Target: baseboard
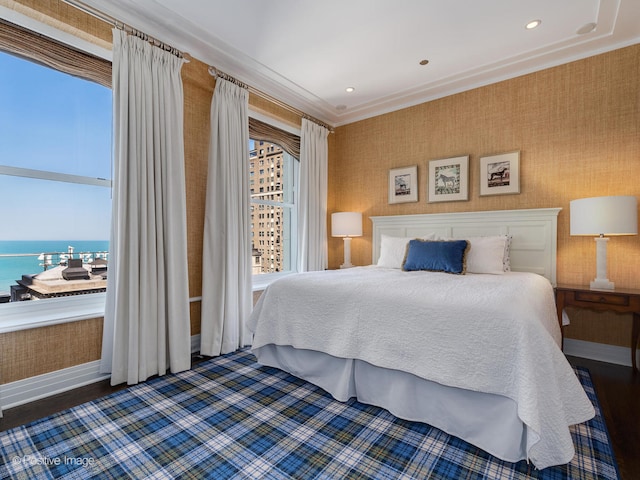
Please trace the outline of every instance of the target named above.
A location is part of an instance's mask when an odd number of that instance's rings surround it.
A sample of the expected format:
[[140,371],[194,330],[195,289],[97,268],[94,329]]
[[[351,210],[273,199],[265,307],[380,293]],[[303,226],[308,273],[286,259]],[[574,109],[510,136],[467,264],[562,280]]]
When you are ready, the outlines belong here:
[[[563,346],[563,351],[566,355],[584,358],[599,361],[631,367],[631,352],[630,348],[585,341],[565,338]],[[637,356],[640,358],[640,351]]]
[[200,333],[195,335],[191,336],[191,353],[193,354],[200,351],[200,341],[201,337]]
[[0,400],[3,409],[7,409],[57,394],[109,378],[110,375],[99,372],[100,360],[82,364],[48,373],[1,385],[0,390]]

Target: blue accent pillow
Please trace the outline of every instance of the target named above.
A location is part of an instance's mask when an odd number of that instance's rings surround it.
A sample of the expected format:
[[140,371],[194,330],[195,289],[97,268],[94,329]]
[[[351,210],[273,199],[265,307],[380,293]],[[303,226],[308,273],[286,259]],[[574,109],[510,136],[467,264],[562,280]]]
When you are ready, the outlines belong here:
[[443,272],[455,274],[464,274],[466,270],[466,253],[468,249],[468,240],[439,241],[427,241],[415,239],[410,241],[407,248],[407,252],[405,260],[403,264],[403,270],[408,271],[417,271],[422,270]]

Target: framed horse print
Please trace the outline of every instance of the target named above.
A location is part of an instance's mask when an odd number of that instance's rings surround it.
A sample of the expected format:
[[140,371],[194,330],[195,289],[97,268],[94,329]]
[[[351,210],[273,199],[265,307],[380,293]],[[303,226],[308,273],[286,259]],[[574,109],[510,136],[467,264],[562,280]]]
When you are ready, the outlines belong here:
[[507,194],[520,194],[519,171],[520,151],[515,151],[496,155],[480,157],[480,196]]
[[428,172],[428,202],[455,201],[464,201],[468,200],[469,190],[469,155],[456,157],[429,161]]
[[409,202],[418,202],[418,182],[417,165],[412,166],[392,169],[389,172],[389,179],[388,202],[389,204]]

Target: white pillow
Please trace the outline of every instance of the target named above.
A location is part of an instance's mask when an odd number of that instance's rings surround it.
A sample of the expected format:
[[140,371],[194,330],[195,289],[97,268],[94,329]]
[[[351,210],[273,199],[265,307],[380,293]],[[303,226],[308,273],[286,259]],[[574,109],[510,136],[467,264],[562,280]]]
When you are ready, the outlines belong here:
[[[381,234],[380,253],[377,266],[401,269],[405,258],[407,246],[410,241],[418,237],[397,237]],[[435,239],[435,234],[432,233],[419,238],[426,240],[431,240]]]
[[510,254],[511,244],[513,236],[511,235],[506,235],[506,241],[503,262],[503,269],[506,273],[507,272],[511,271],[510,260]]
[[510,266],[508,262],[509,244],[507,235],[500,235],[498,236],[472,237],[465,239],[469,241],[470,246],[467,252],[466,260],[467,266],[467,273],[475,273],[502,274],[506,271],[510,271]]

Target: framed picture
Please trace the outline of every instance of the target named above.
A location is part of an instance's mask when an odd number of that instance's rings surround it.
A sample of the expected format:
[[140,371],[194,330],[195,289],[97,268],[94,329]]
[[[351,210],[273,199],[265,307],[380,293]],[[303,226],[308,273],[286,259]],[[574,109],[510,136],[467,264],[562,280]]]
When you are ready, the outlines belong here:
[[429,161],[428,182],[428,202],[455,201],[463,201],[468,200],[469,184],[469,156],[463,156]]
[[391,204],[409,202],[418,202],[418,188],[417,165],[407,167],[391,169],[389,172],[389,189],[388,202]]
[[515,151],[496,155],[486,156],[480,158],[480,196],[507,194],[520,194],[519,167],[520,151]]

